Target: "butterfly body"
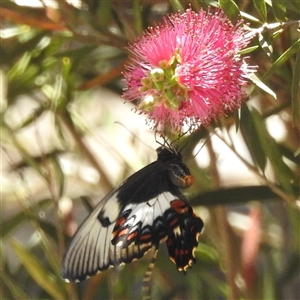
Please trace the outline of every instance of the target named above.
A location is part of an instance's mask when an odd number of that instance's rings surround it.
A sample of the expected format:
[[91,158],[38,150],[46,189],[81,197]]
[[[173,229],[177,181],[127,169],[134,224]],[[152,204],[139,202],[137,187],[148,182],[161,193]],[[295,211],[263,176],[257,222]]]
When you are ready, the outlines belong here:
[[179,189],[189,187],[193,182],[193,178],[188,168],[182,161],[180,154],[171,149],[164,147],[157,148],[158,159],[131,176],[118,187],[103,198],[91,214],[83,223],[73,238],[64,258],[62,269],[62,277],[69,281],[81,281],[101,271],[124,263],[128,263],[143,256],[152,248],[157,248],[161,242],[166,241],[170,257],[180,271],[185,271],[195,260],[193,252],[198,244],[197,240],[203,226],[202,220],[196,216]]

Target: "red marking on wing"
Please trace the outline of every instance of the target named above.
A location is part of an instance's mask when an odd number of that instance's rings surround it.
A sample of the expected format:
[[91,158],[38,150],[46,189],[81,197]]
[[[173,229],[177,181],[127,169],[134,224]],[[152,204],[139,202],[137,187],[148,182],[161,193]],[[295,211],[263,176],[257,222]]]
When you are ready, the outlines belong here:
[[141,240],[144,240],[151,239],[152,235],[150,234],[144,234],[146,235],[142,235],[138,238]]
[[182,214],[188,212],[189,208],[186,204],[186,203],[179,199],[178,199],[171,201],[171,206],[177,213]]
[[126,228],[124,229],[119,232],[118,232],[117,236],[121,237],[122,236],[127,234],[129,230],[130,229]]
[[[170,226],[172,228],[172,232],[168,236],[167,242],[166,242],[170,258],[176,265],[178,270],[185,272],[192,264],[195,260],[194,251],[198,244],[198,237],[201,232],[203,227],[203,223],[201,219],[195,215],[191,207],[182,200],[177,199],[171,202],[171,208],[172,208],[169,212],[169,218],[171,219]],[[175,219],[177,223],[177,227],[172,227],[171,223],[172,225]]]
[[128,235],[127,240],[129,241],[134,239],[134,237],[135,239],[138,234],[138,232],[136,231]]
[[115,226],[116,227],[120,227],[125,223],[126,219],[125,217],[121,217],[116,221]]

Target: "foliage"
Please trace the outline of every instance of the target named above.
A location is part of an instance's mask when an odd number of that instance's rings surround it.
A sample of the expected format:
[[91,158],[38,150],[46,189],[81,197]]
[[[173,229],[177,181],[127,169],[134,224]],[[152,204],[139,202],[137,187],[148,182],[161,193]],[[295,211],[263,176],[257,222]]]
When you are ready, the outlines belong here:
[[[83,220],[89,210],[107,192],[130,174],[155,159],[154,152],[142,145],[141,141],[155,146],[154,137],[143,124],[143,118],[131,111],[131,106],[118,97],[123,91],[122,70],[128,54],[126,48],[129,42],[135,40],[145,27],[157,23],[167,13],[188,7],[188,1],[99,1],[81,0],[76,7],[63,0],[56,0],[39,7],[22,6],[10,1],[1,2],[2,29],[1,56],[1,151],[2,167],[1,282],[1,298],[9,299],[141,299],[142,279],[152,255],[128,265],[106,271],[80,284],[67,284],[60,278],[60,264],[66,244],[75,227]],[[218,4],[234,22],[240,13],[249,27],[258,34],[247,50],[252,65],[258,65],[257,77],[253,77],[254,86],[249,92],[249,99],[238,113],[221,118],[215,123],[181,139],[179,147],[184,147],[183,155],[196,179],[196,184],[187,191],[187,196],[206,225],[196,252],[197,264],[185,276],[178,272],[168,257],[164,244],[160,248],[152,279],[151,292],[154,299],[294,299],[299,295],[300,249],[299,178],[299,128],[300,36],[299,31],[300,1],[245,1],[221,0],[217,3],[203,0],[192,0],[190,5],[196,10]],[[129,133],[114,121],[120,121],[135,134]],[[198,152],[205,139],[206,145]]]

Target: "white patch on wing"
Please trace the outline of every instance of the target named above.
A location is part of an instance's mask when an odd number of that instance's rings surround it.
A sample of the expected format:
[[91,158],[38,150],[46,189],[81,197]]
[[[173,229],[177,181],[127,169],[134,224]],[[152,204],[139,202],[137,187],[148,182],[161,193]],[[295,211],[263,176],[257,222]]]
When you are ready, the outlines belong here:
[[129,222],[134,222],[135,225],[139,222],[142,222],[142,227],[148,225],[152,226],[153,222],[157,217],[162,216],[165,211],[170,208],[170,202],[177,197],[169,192],[164,192],[154,198],[142,203],[136,204],[128,204],[124,209],[124,211],[131,209],[132,211],[126,219],[129,220],[124,223],[129,225]]
[[115,222],[119,215],[121,209],[117,195],[119,194],[117,193],[115,193],[109,200],[106,204],[102,211],[103,215],[103,218],[108,218],[110,222],[110,223]]
[[181,230],[179,226],[177,226],[177,227],[173,229],[174,234],[178,236],[182,235],[181,234]]
[[147,202],[148,205],[151,206],[155,205],[155,204],[158,199],[158,197],[154,198],[148,201]]

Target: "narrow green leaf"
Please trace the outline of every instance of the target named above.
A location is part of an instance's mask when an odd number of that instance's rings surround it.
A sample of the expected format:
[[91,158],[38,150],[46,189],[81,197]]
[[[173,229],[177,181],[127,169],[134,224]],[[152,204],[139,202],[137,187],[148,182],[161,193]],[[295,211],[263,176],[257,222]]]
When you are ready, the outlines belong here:
[[286,21],[286,0],[272,0],[272,4],[273,12],[277,21],[282,22]]
[[[17,300],[21,299],[23,300],[30,299],[22,289],[21,289],[19,284],[15,282],[13,278],[6,273],[2,268],[2,263],[1,261],[0,268],[0,276],[3,283],[7,286],[10,291],[11,295]],[[4,299],[6,298],[1,298]]]
[[219,0],[219,2],[220,6],[225,13],[228,17],[230,20],[235,21],[238,17],[240,15],[240,11],[236,3],[232,0]]
[[55,276],[44,268],[37,258],[28,251],[25,247],[15,240],[11,240],[10,243],[15,252],[23,265],[28,272],[37,283],[40,286],[49,294],[55,299],[60,300],[65,299],[65,295],[59,290],[59,285],[55,281]]
[[265,0],[254,0],[254,4],[258,12],[261,17],[263,22],[266,22],[267,20],[267,11],[266,4]]
[[203,243],[199,243],[198,247],[196,248],[195,253],[197,256],[202,266],[202,263],[208,265],[215,265],[220,263],[220,258],[218,253],[215,249],[210,246]]
[[[36,220],[40,228],[46,235],[52,239],[57,243],[58,243],[58,240],[57,231],[55,227],[52,223],[46,221],[40,220]],[[52,261],[54,260],[53,258]],[[53,254],[53,251],[52,252]],[[57,266],[57,263],[56,264]]]
[[265,34],[259,33],[258,37],[259,43],[261,47],[266,54],[266,55],[272,59],[273,55],[273,48],[272,44],[273,40],[273,36],[269,34]]
[[250,20],[252,22],[260,24],[262,23],[261,21],[250,14],[245,13],[245,12],[242,11],[240,12],[243,19]]
[[258,136],[254,123],[252,119],[252,116],[247,105],[243,105],[241,109],[241,120],[240,125],[242,134],[247,145],[251,155],[253,159],[257,164],[262,171],[264,172],[266,165],[266,157],[263,150],[261,145],[259,142]]
[[59,187],[59,192],[58,197],[60,198],[64,194],[65,186],[65,175],[58,160],[56,156],[52,156],[50,160],[54,167],[55,173],[55,180],[56,180]]
[[61,291],[64,290],[64,283],[60,276],[60,265],[58,255],[58,253],[53,251],[53,247],[50,245],[50,241],[49,240],[45,234],[44,230],[48,230],[49,228],[49,224],[48,226],[46,222],[40,222],[37,220],[38,225],[41,227],[37,229],[41,243],[42,248],[47,259],[54,272],[54,277],[56,280],[57,287],[61,287]]
[[99,23],[101,28],[105,30],[105,28],[106,30],[110,21],[111,23],[111,13],[112,5],[110,0],[107,0],[103,1],[99,1],[98,3],[99,7],[97,10],[99,14]]
[[170,2],[172,6],[175,11],[183,11],[184,9],[183,5],[179,2],[181,1],[175,0],[170,0]]
[[263,277],[263,286],[262,290],[263,294],[263,299],[274,299],[278,298],[275,296],[275,284],[276,280],[275,276],[276,272],[275,270],[274,257],[272,260],[272,256],[265,254],[266,264],[265,273]]
[[289,193],[293,194],[292,186],[291,186],[293,179],[293,174],[292,172],[283,161],[283,158],[278,146],[275,141],[270,135],[262,118],[259,112],[254,108],[252,108],[252,114],[253,120],[260,143],[264,151],[272,166],[277,180],[284,190]]
[[28,52],[26,52],[12,68],[8,71],[7,76],[8,80],[11,80],[15,78],[18,78],[23,75],[26,70],[27,69],[31,59],[31,54]]
[[270,69],[263,75],[262,80],[266,80],[267,79],[272,75],[294,54],[298,51],[300,50],[300,39],[299,39],[289,48],[275,61]]
[[287,7],[288,8],[294,12],[300,13],[300,1],[296,0],[292,1],[290,1],[286,3]]
[[134,22],[135,30],[137,34],[141,34],[143,30],[143,21],[140,2],[139,0],[133,0],[133,10]]
[[240,51],[239,52],[240,55],[244,55],[250,53],[254,51],[258,48],[260,47],[257,45],[249,47],[248,47],[244,49],[243,49]]
[[253,83],[264,91],[272,96],[276,99],[277,99],[277,97],[275,93],[276,92],[274,92],[258,78],[255,74],[251,74],[249,78],[250,78],[250,79]]
[[300,92],[299,93],[300,85],[300,51],[298,52],[297,53],[295,63],[293,71],[292,86],[292,101],[293,119],[293,123],[296,124],[300,122],[300,106],[299,102]]
[[235,111],[234,114],[235,123],[236,129],[236,131],[237,133],[240,127],[241,117],[241,109],[239,109]]

